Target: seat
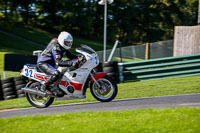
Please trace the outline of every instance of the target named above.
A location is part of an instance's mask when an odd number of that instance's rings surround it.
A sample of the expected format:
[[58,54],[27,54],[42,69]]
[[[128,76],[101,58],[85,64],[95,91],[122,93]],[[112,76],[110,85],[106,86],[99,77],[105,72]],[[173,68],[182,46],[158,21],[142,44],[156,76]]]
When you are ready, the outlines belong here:
[[38,68],[37,64],[26,64],[29,69],[34,69],[38,72],[44,73]]

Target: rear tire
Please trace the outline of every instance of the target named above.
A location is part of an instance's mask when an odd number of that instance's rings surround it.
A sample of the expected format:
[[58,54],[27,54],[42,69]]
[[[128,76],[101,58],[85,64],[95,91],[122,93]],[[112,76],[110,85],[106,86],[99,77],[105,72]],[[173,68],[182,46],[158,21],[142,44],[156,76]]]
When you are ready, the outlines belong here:
[[[49,106],[53,103],[54,99],[54,97],[48,97],[50,96],[46,97],[43,97],[35,95],[34,95],[27,93],[25,95],[29,103],[33,106],[37,108],[45,108]],[[36,89],[40,90],[41,84],[39,82],[35,82],[29,85],[31,86],[28,86],[29,88]]]
[[97,80],[97,82],[105,89],[103,90],[99,89],[96,84],[97,83],[93,82],[90,85],[90,90],[95,99],[96,99],[102,102],[108,102],[112,100],[116,97],[118,90],[117,86],[116,84],[110,76],[106,76]]

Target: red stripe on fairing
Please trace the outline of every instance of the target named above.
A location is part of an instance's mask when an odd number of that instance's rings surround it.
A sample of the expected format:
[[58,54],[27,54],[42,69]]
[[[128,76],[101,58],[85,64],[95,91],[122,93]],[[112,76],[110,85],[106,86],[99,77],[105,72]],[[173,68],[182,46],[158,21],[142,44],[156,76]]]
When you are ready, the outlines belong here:
[[[94,78],[97,80],[107,75],[107,73],[103,72],[98,72],[94,74]],[[91,81],[93,82],[94,81],[91,77]]]
[[60,81],[59,85],[65,85],[66,81]]
[[35,75],[35,77],[40,79],[44,79],[44,77],[43,76]]
[[[75,83],[74,82],[70,82],[71,85],[74,86],[75,90],[82,90],[82,86],[83,86],[83,84]],[[63,85],[64,86],[65,85],[66,88],[70,84],[67,82],[67,84],[66,84],[66,81],[60,81],[59,85]],[[66,85],[65,84],[66,84]]]
[[74,86],[75,90],[80,90],[78,91],[82,90],[82,86],[83,84],[76,83],[70,82],[70,84]]
[[42,79],[43,80],[47,80],[49,78],[47,77],[38,75],[34,75],[34,78]]

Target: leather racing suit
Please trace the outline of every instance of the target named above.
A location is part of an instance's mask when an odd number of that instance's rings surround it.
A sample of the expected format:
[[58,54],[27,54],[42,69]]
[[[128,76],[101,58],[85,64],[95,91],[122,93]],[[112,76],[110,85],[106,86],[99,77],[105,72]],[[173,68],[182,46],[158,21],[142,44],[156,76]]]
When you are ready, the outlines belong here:
[[63,62],[62,57],[65,56],[70,60],[75,59],[77,59],[77,56],[72,54],[69,50],[65,50],[64,48],[59,45],[57,38],[53,38],[46,48],[41,54],[37,61],[38,66],[44,73],[48,75],[52,75],[56,70],[55,66],[70,66],[73,64],[69,61],[65,60]]
[[46,48],[41,54],[37,61],[37,65],[39,68],[41,70],[46,74],[50,76],[46,82],[45,81],[45,86],[49,86],[50,84],[54,82],[59,78],[60,73],[61,72],[57,71],[56,66],[71,66],[73,65],[72,62],[71,62],[67,60],[62,60],[62,57],[65,56],[69,59],[71,60],[73,59],[77,59],[77,56],[72,54],[69,50],[64,49],[58,42],[58,40],[59,39],[55,38],[50,41]]

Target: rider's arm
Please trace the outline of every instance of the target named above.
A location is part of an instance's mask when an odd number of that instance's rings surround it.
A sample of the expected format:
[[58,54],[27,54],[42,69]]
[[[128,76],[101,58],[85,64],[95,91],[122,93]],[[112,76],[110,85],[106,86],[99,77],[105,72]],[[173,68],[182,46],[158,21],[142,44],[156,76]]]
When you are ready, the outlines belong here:
[[55,46],[52,50],[52,54],[53,54],[56,65],[61,66],[68,67],[66,66],[71,66],[74,64],[72,62],[65,60],[64,61],[62,60],[61,49],[57,46]]
[[69,60],[77,59],[79,57],[75,55],[70,52],[71,51],[66,50],[65,55],[66,53],[67,58],[71,59]]

